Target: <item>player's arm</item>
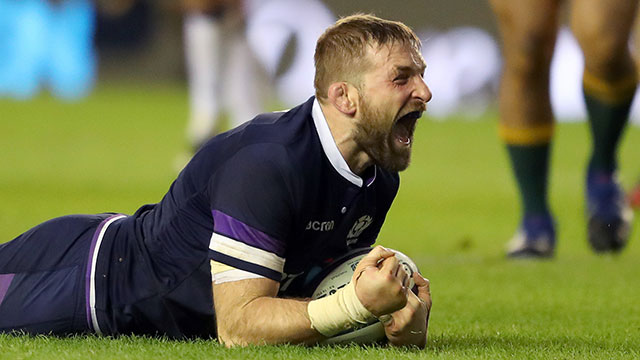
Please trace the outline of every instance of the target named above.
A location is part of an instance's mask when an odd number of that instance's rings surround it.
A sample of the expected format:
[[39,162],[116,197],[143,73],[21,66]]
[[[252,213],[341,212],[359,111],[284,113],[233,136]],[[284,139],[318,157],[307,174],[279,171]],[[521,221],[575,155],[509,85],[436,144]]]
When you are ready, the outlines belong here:
[[313,301],[276,298],[279,283],[267,278],[248,279],[212,285],[219,340],[227,346],[239,345],[295,343],[313,344],[324,338],[335,334],[358,323],[366,323],[369,319],[391,313],[406,306],[406,294],[402,285],[404,278],[388,265],[376,266],[386,258],[393,257],[393,252],[381,247],[375,247],[360,263],[356,269],[350,285],[327,297]]
[[266,278],[259,278],[236,281],[213,285],[213,290],[218,336],[219,340],[227,346],[257,344],[303,343],[312,344],[322,339],[322,335],[312,328],[307,312],[308,301],[291,299],[276,298],[280,283]]

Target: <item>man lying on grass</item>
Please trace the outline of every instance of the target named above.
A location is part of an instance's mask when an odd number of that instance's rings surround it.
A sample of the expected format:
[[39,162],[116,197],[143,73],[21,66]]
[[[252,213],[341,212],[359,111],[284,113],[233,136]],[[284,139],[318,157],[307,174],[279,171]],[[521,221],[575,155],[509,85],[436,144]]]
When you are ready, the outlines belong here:
[[314,344],[341,331],[377,318],[382,318],[390,344],[425,346],[431,301],[428,282],[417,273],[412,276],[419,292],[406,291],[407,275],[391,251],[377,246],[358,265],[350,285],[327,297],[311,301],[304,298],[307,285],[322,267],[354,248],[370,247],[375,241],[399,186],[398,172],[409,166],[414,129],[432,94],[422,78],[425,68],[417,35],[405,25],[368,15],[354,15],[339,20],[319,38],[316,49],[315,97],[286,112],[261,114],[246,124],[211,139],[193,157],[158,204],[144,205],[131,216],[121,214],[73,215],[52,219],[31,229],[0,247],[0,331],[22,331],[35,334],[71,334],[75,333],[164,335],[171,337],[216,337],[226,345],[297,343]]

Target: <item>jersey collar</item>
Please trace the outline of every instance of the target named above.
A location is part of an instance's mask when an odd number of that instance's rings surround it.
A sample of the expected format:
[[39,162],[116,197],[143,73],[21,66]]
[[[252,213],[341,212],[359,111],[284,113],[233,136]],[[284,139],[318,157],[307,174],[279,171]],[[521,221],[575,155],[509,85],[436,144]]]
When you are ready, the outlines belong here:
[[[324,152],[331,164],[338,173],[347,180],[357,186],[362,187],[364,182],[361,177],[352,172],[339,150],[332,135],[319,103],[317,99],[314,98],[312,110],[312,117]],[[367,180],[366,186],[370,186],[375,180],[377,172],[377,168],[374,164],[374,169],[373,176]]]

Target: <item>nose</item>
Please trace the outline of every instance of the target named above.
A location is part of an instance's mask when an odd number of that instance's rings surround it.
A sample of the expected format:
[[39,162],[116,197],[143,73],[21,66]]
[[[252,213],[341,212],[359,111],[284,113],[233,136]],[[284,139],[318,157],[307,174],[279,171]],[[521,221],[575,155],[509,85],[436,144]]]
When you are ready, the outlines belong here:
[[414,98],[418,99],[425,103],[429,102],[432,98],[432,94],[429,88],[422,77],[418,77],[417,84],[413,94]]

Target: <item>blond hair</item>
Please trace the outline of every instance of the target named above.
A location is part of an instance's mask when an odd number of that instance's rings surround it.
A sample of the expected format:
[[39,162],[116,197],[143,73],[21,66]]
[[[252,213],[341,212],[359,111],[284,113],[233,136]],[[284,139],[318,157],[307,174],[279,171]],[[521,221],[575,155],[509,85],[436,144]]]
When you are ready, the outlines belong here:
[[419,53],[421,46],[420,38],[407,26],[400,22],[386,20],[369,14],[354,14],[340,19],[323,33],[317,42],[314,58],[316,68],[314,83],[317,99],[326,99],[329,85],[335,82],[344,81],[350,82],[357,86],[360,85],[361,76],[363,72],[369,69],[370,64],[367,58],[367,46],[390,46],[398,43],[412,48]]

